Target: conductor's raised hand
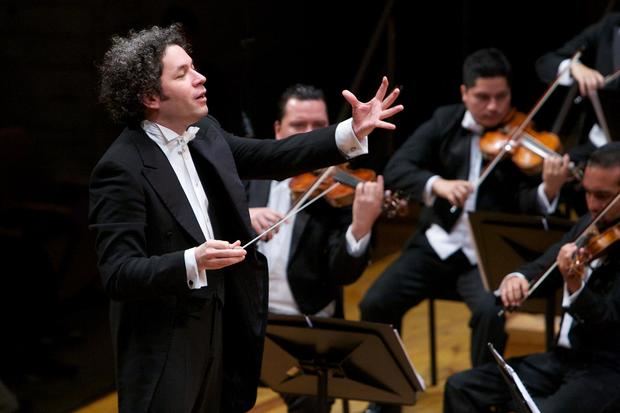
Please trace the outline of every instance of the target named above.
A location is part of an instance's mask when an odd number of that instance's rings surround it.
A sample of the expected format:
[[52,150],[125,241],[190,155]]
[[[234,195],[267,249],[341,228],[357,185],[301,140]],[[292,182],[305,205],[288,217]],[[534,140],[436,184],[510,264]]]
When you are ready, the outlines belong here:
[[352,124],[353,130],[357,138],[360,139],[368,135],[377,128],[393,130],[397,127],[393,123],[385,122],[384,120],[400,112],[404,109],[402,105],[392,106],[400,92],[397,87],[386,97],[388,85],[388,79],[384,76],[380,86],[375,95],[370,101],[364,103],[359,101],[353,93],[347,90],[342,91],[344,98],[348,101],[352,108]]
[[216,240],[209,240],[195,248],[195,256],[198,268],[200,271],[205,270],[214,270],[223,268],[237,263],[244,260],[246,254],[246,250],[242,249],[240,245],[240,241],[235,241],[233,244],[226,241]]

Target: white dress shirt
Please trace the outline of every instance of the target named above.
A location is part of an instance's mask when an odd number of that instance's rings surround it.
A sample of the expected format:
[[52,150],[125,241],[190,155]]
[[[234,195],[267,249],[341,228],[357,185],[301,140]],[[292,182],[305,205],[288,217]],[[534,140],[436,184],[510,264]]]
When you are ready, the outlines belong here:
[[[577,298],[582,291],[591,276],[593,270],[602,264],[602,259],[595,259],[586,267],[586,271],[580,288],[572,294],[569,294],[566,283],[564,283],[563,290],[563,294],[562,307],[565,309],[569,308],[572,303],[574,303]],[[560,330],[557,343],[559,347],[571,348],[572,346],[569,339],[569,333],[574,321],[572,315],[565,311],[560,325]]]
[[[170,129],[145,119],[141,125],[146,134],[159,146],[171,165],[181,185],[206,240],[214,239],[213,231],[208,213],[209,202],[197,172],[187,145],[187,142],[194,138],[199,129],[198,127],[191,127],[181,136]],[[357,140],[352,127],[352,120],[350,118],[336,125],[335,138],[337,147],[348,159],[368,152],[367,136]],[[208,285],[207,278],[205,270],[199,271],[195,256],[195,247],[184,251],[184,257],[188,288],[193,289],[198,289]]]
[[[258,248],[268,259],[269,277],[269,311],[278,314],[299,315],[300,311],[296,303],[289,285],[287,270],[289,260],[291,243],[295,219],[295,215],[281,225],[277,233],[267,242],[259,241]],[[292,205],[291,198],[291,191],[289,187],[290,178],[282,181],[272,181],[267,207],[286,216]],[[347,251],[352,257],[360,257],[369,246],[370,232],[357,241],[351,231],[351,225],[346,231]],[[327,317],[333,316],[335,309],[335,302],[333,301],[315,315]]]

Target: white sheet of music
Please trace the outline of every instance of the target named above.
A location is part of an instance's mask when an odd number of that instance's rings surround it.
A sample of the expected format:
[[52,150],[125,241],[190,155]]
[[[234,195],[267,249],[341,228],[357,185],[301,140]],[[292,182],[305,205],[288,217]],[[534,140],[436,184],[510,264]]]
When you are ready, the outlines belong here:
[[498,365],[510,378],[517,388],[522,398],[525,402],[532,413],[540,413],[540,411],[533,400],[531,396],[518,376],[512,367],[508,365],[501,355],[499,354],[491,343],[488,343],[488,346]]
[[506,369],[514,381],[519,391],[523,397],[529,407],[533,413],[540,413],[540,411],[534,402],[529,393],[516,373],[508,364],[504,364],[505,369]]
[[426,391],[426,387],[425,382],[422,376],[418,373],[413,364],[409,356],[402,340],[399,333],[395,328],[394,330],[393,330],[398,341],[409,364],[413,370],[414,373],[419,383],[422,390],[422,391]]

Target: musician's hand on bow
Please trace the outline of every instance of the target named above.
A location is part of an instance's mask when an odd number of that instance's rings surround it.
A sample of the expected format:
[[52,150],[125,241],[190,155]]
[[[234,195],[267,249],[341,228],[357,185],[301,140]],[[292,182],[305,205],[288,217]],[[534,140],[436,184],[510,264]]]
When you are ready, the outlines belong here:
[[[249,212],[252,226],[256,233],[260,234],[281,220],[284,216],[278,212],[266,207],[259,208],[249,208]],[[279,228],[278,226],[264,235],[260,240],[269,241],[277,232]]]
[[581,96],[585,96],[596,91],[604,86],[605,82],[604,78],[601,73],[577,61],[572,64],[570,70],[572,76],[578,84]]
[[220,240],[209,240],[195,248],[194,252],[198,268],[199,271],[220,269],[237,263],[244,260],[246,255],[246,251],[240,247],[240,241],[236,241],[232,243]]
[[502,281],[499,290],[503,306],[507,311],[511,311],[519,307],[527,296],[529,286],[529,282],[522,276],[515,274],[508,274]]
[[385,122],[384,119],[388,118],[402,111],[404,106],[400,105],[392,106],[401,91],[397,87],[385,98],[388,86],[388,78],[384,76],[380,86],[375,95],[371,100],[365,103],[359,101],[353,93],[347,90],[343,90],[342,94],[352,107],[352,124],[353,130],[357,138],[361,139],[370,134],[374,129],[379,128],[393,130],[397,127],[393,123]]
[[578,290],[582,285],[585,272],[585,266],[589,258],[583,248],[578,248],[575,243],[568,243],[561,248],[556,259],[559,271],[560,271],[566,283],[569,293],[572,293]]
[[473,186],[469,181],[463,180],[448,180],[441,178],[437,178],[432,184],[432,191],[434,195],[444,198],[449,201],[451,205],[458,207],[463,207],[468,197],[473,191]]

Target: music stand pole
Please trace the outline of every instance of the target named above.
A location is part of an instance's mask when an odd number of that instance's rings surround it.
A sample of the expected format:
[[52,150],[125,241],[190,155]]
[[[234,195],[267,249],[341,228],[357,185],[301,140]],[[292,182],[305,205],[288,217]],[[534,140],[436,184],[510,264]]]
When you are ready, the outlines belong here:
[[327,368],[323,363],[319,363],[318,373],[317,371],[318,384],[317,395],[319,407],[319,413],[328,413],[327,401],[328,383],[328,378],[329,372]]

